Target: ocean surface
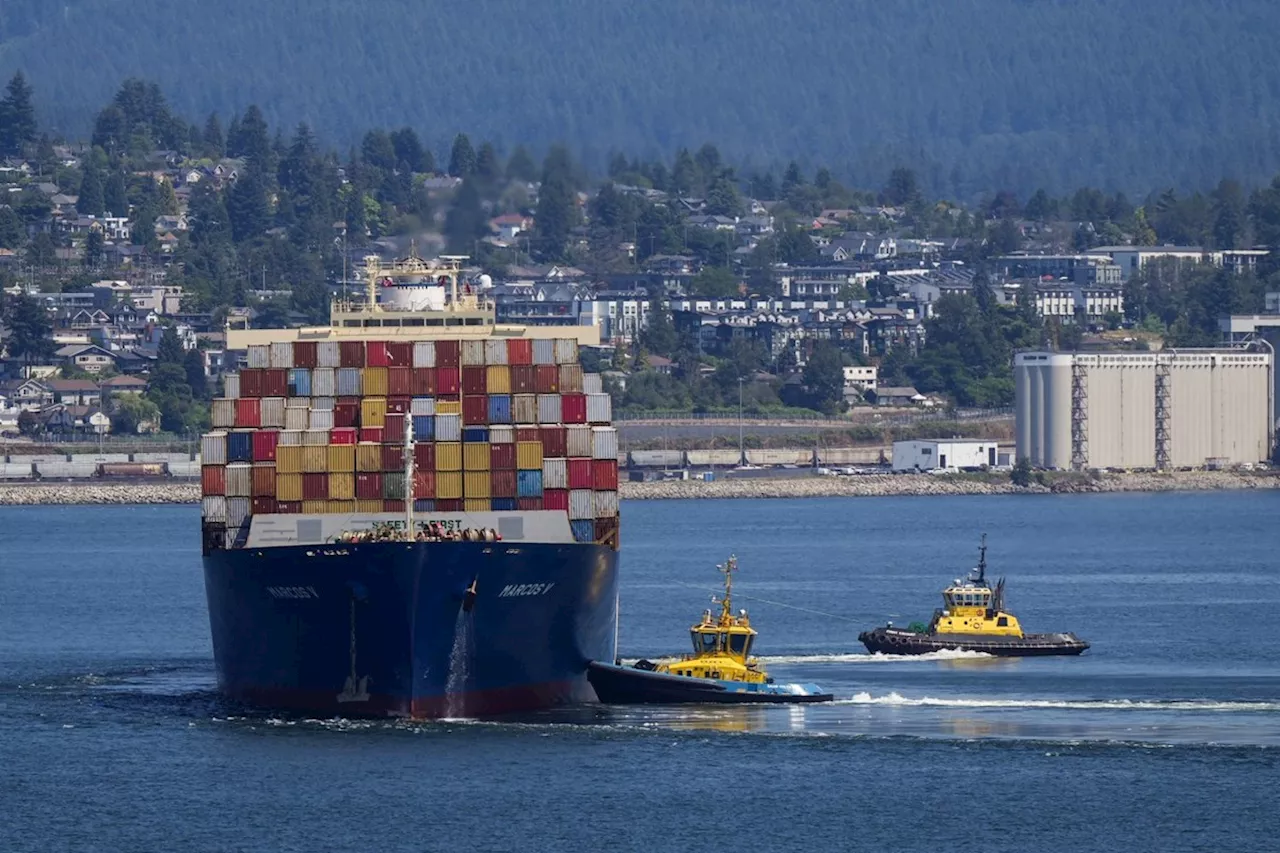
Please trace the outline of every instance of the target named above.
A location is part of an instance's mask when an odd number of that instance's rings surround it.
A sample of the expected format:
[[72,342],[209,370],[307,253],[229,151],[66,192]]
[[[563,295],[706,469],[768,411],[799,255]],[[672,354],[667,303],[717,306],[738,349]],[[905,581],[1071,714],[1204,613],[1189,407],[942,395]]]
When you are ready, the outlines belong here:
[[[216,695],[198,546],[196,507],[0,507],[0,851],[550,851],[698,849],[912,851],[1274,851],[1280,848],[1280,492],[1200,494],[637,502],[625,504],[621,644],[624,659],[683,652],[688,629],[721,583],[715,566],[735,551],[741,563],[734,596],[760,631],[757,649],[778,681],[816,681],[838,696],[832,705],[789,708],[574,709],[503,722],[364,722],[291,718],[230,706]],[[980,533],[989,533],[989,574],[1008,577],[1006,602],[1029,630],[1072,630],[1095,645],[1080,658],[1008,660],[953,654],[917,659],[866,655],[855,637],[864,627],[928,619],[945,585],[975,564]]]

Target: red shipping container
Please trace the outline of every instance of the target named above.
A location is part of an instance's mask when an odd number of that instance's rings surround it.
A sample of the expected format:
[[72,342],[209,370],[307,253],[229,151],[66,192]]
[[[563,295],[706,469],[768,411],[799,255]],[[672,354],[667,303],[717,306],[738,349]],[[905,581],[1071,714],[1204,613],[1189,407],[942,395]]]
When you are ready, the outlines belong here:
[[225,467],[218,465],[203,465],[201,471],[202,494],[206,496],[220,496],[225,495]]
[[555,458],[568,456],[567,449],[567,432],[565,428],[553,426],[544,426],[539,429],[540,439],[543,444],[543,456]]
[[592,474],[592,488],[597,491],[618,491],[618,465],[616,460],[591,460]]
[[256,398],[246,399],[241,398],[236,401],[235,427],[261,427],[260,412],[260,400]]
[[443,499],[437,498],[435,501],[435,510],[438,512],[462,512],[464,509],[464,503],[462,499]]
[[488,424],[488,397],[484,395],[475,395],[473,396],[464,396],[462,400],[462,422],[464,426],[483,426]]
[[412,366],[412,359],[413,345],[409,342],[387,342],[387,353],[389,366],[394,367],[401,367],[408,368]]
[[544,510],[551,510],[568,511],[569,505],[569,490],[545,490],[542,499]]
[[457,367],[439,367],[435,368],[435,392],[437,396],[454,397],[458,396],[460,392],[460,373]]
[[498,498],[514,498],[517,493],[517,476],[515,470],[495,470],[490,472],[490,485],[491,497]]
[[302,478],[302,489],[303,499],[308,501],[317,500],[327,500],[329,496],[327,473],[303,473]]
[[536,365],[535,370],[535,389],[537,393],[559,393],[559,370],[557,365]]
[[387,398],[387,405],[386,410],[387,414],[406,414],[410,412],[412,398],[408,396],[396,396]]
[[385,512],[392,512],[405,513],[405,501],[401,500],[396,500],[388,499],[384,501],[383,508]]
[[567,459],[567,476],[569,489],[593,489],[592,459]]
[[358,430],[352,427],[334,427],[330,432],[330,444],[339,445],[352,445],[357,444]]
[[276,512],[282,514],[300,514],[302,510],[301,502],[283,502],[277,501],[276,506]]
[[385,367],[389,366],[387,351],[387,345],[385,341],[368,341],[366,345],[365,358],[365,362],[366,366],[375,367]]
[[382,500],[382,473],[356,473],[356,498],[363,500]]
[[567,424],[587,424],[586,394],[562,394],[561,399],[563,422]]
[[430,396],[435,394],[436,380],[434,368],[419,367],[421,368],[412,368],[411,381],[411,391],[413,396]]
[[403,445],[405,442],[405,420],[406,416],[403,414],[388,414],[385,416],[384,429],[384,441],[389,444]]
[[534,393],[536,388],[535,368],[531,365],[512,365],[510,369],[512,392],[516,394],[525,394]]
[[516,442],[540,441],[540,432],[537,426],[526,426],[516,426]]
[[246,369],[240,371],[240,398],[254,398],[263,396],[262,389],[262,375],[264,371],[257,369]]
[[317,346],[316,342],[306,342],[301,341],[293,343],[293,366],[300,368],[314,368],[318,366]]
[[619,528],[619,520],[616,516],[612,518],[606,518],[596,519],[594,524],[595,538],[596,542],[605,542],[613,535],[617,533]]
[[517,509],[520,511],[535,511],[544,509],[542,497],[517,498]]
[[433,443],[419,443],[414,445],[414,456],[415,468],[420,471],[427,471],[434,472],[435,464],[435,455],[434,451],[435,447]]
[[461,368],[461,382],[463,395],[482,395],[487,393],[487,368],[482,366],[470,366]]
[[365,345],[363,341],[339,341],[339,363],[341,367],[365,367]]
[[433,499],[435,496],[435,471],[430,471],[419,470],[414,472],[414,499]]
[[276,493],[276,472],[274,466],[263,466],[255,465],[251,472],[251,494],[255,497],[274,497]]
[[404,448],[400,445],[384,444],[381,451],[382,461],[382,470],[389,472],[403,471],[405,467],[404,460]]
[[380,427],[361,427],[359,433],[359,438],[360,442],[371,442],[381,444],[384,439],[384,428]]
[[532,364],[532,339],[511,339],[507,341],[508,364],[513,365],[528,365]]
[[274,430],[263,430],[252,434],[252,461],[257,462],[274,462],[276,458],[276,449],[279,433]]
[[335,427],[346,428],[354,428],[358,420],[360,407],[358,403],[336,402],[334,408],[334,423]]
[[412,384],[412,367],[390,367],[388,371],[388,396],[400,396],[407,397],[413,395]]
[[458,368],[460,364],[460,342],[456,340],[441,340],[435,342],[436,368]]
[[262,397],[288,397],[288,370],[281,368],[264,370],[262,378]]
[[504,443],[502,444],[491,444],[490,449],[490,470],[516,470],[516,445],[512,443]]
[[251,511],[253,515],[272,514],[277,512],[277,502],[273,497],[265,496],[261,496],[252,498]]

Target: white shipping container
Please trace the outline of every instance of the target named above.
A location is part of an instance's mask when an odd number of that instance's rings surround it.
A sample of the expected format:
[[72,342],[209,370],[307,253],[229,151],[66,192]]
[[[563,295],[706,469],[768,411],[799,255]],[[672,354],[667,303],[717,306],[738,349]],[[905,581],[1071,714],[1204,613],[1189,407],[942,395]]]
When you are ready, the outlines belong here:
[[231,399],[220,398],[213,400],[211,408],[211,425],[216,428],[231,427],[235,426],[236,401]]
[[412,357],[412,367],[436,367],[434,343],[430,341],[420,341],[414,343]]
[[275,427],[280,428],[285,425],[285,397],[263,397],[260,402],[260,426],[265,427]]
[[504,365],[508,364],[508,359],[507,340],[504,338],[495,339],[491,338],[485,341],[485,360],[488,365]]
[[336,396],[336,375],[333,368],[317,368],[312,370],[311,377],[311,394],[318,397],[331,397]]
[[562,408],[560,394],[538,394],[537,398],[538,402],[538,417],[537,422],[541,424],[559,424],[562,419]]
[[684,452],[677,450],[633,450],[630,454],[631,464],[640,467],[657,467],[676,468],[683,467],[684,461]]
[[618,455],[618,435],[615,427],[600,427],[591,427],[592,445],[592,458],[603,460],[616,459]]
[[570,490],[569,497],[569,519],[574,520],[595,519],[595,508],[592,491],[587,489]]
[[311,397],[286,397],[286,408],[307,409],[311,407]]
[[460,353],[460,364],[463,366],[481,366],[485,364],[485,340],[465,340],[461,342]]
[[556,363],[555,358],[555,348],[552,339],[542,338],[533,339],[533,363],[547,365]]
[[269,357],[270,367],[275,368],[291,368],[294,366],[293,361],[293,342],[274,342],[269,345]]
[[288,428],[280,433],[277,441],[278,445],[293,446],[299,446],[303,444],[303,437],[305,428],[300,428],[296,429]]
[[270,367],[270,359],[269,346],[265,344],[253,344],[248,346],[247,353],[247,367],[254,369],[264,369]]
[[415,397],[411,399],[410,408],[410,414],[414,416],[431,416],[435,414],[435,399],[432,397]]
[[338,368],[340,365],[340,353],[339,342],[335,341],[322,341],[317,343],[317,368]]
[[227,517],[227,504],[225,496],[204,496],[201,503],[202,517],[205,521],[225,524]]
[[329,429],[312,427],[303,433],[303,444],[306,446],[323,446],[329,444]]
[[331,410],[316,410],[314,409],[310,411],[309,430],[322,430],[327,431],[334,428],[334,412]]
[[511,425],[493,425],[489,427],[489,440],[491,444],[498,444],[513,443],[515,440],[515,428]]
[[569,425],[565,427],[567,438],[566,443],[567,453],[570,458],[592,458],[593,452],[593,440],[591,427],[584,425]]
[[594,518],[609,518],[616,517],[619,513],[619,506],[618,493],[614,491],[592,491]]
[[437,414],[435,418],[435,440],[439,442],[454,442],[461,441],[461,415],[455,414]]
[[611,402],[611,395],[604,393],[589,393],[585,395],[586,399],[587,422],[593,424],[608,424],[612,423]]
[[555,363],[560,364],[578,364],[578,347],[576,339],[558,338],[554,340],[554,351]]
[[250,497],[252,493],[252,465],[248,463],[231,463],[226,466],[225,473],[225,489],[227,497]]
[[285,409],[284,430],[290,430],[299,431],[307,429],[310,423],[310,411],[306,408],[294,408],[290,407]]
[[239,528],[249,520],[251,507],[250,499],[246,497],[231,497],[226,500],[227,510],[227,526],[233,528]]
[[238,399],[240,396],[240,382],[238,373],[229,373],[224,376],[224,396],[228,399]]
[[567,469],[566,458],[544,458],[543,465],[543,490],[553,489],[558,490],[567,489]]
[[587,373],[583,375],[583,391],[588,394],[603,393],[604,389],[603,384],[603,377],[599,374]]
[[225,465],[227,454],[227,433],[222,431],[215,431],[203,435],[201,439],[200,454],[203,464],[216,465]]
[[336,372],[336,384],[337,396],[361,396],[361,368],[339,368]]
[[327,411],[333,411],[335,407],[335,399],[331,396],[320,397],[320,396],[310,398],[310,407],[312,410]]
[[518,394],[512,396],[512,414],[514,423],[536,423],[538,411],[537,395],[531,394]]

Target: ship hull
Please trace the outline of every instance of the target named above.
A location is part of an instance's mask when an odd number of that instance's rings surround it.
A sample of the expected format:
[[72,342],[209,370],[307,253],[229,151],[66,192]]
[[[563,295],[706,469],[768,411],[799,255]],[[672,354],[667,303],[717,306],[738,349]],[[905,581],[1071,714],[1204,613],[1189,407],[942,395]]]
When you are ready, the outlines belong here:
[[879,628],[859,634],[859,639],[871,653],[917,655],[950,650],[972,651],[1003,657],[1078,655],[1089,648],[1089,644],[1070,633],[1052,634],[1027,634],[1020,638],[989,635],[926,634],[888,628]]
[[592,662],[589,666],[588,677],[601,702],[609,704],[791,704],[829,702],[833,697],[813,685],[791,687],[771,684],[752,684],[683,676],[615,664]]
[[585,544],[512,544],[445,542],[272,547],[211,551],[203,560],[218,687],[229,698],[254,706],[330,716],[433,718],[490,716],[592,701],[596,698],[586,677],[587,662],[616,655],[617,605],[617,552],[604,546]]

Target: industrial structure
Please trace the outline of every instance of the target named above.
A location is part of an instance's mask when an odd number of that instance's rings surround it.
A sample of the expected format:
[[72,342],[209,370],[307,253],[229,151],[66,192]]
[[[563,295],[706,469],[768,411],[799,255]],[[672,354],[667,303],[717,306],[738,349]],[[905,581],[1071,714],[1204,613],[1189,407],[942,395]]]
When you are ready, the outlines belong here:
[[1270,457],[1275,438],[1274,352],[1260,341],[1247,348],[1090,353],[1027,352],[1015,355],[1016,455],[1037,467],[1052,469],[1184,469],[1259,462]]
[[892,469],[895,473],[918,471],[942,471],[996,467],[999,461],[998,452],[998,442],[993,440],[955,438],[943,440],[903,440],[893,442],[892,459]]

